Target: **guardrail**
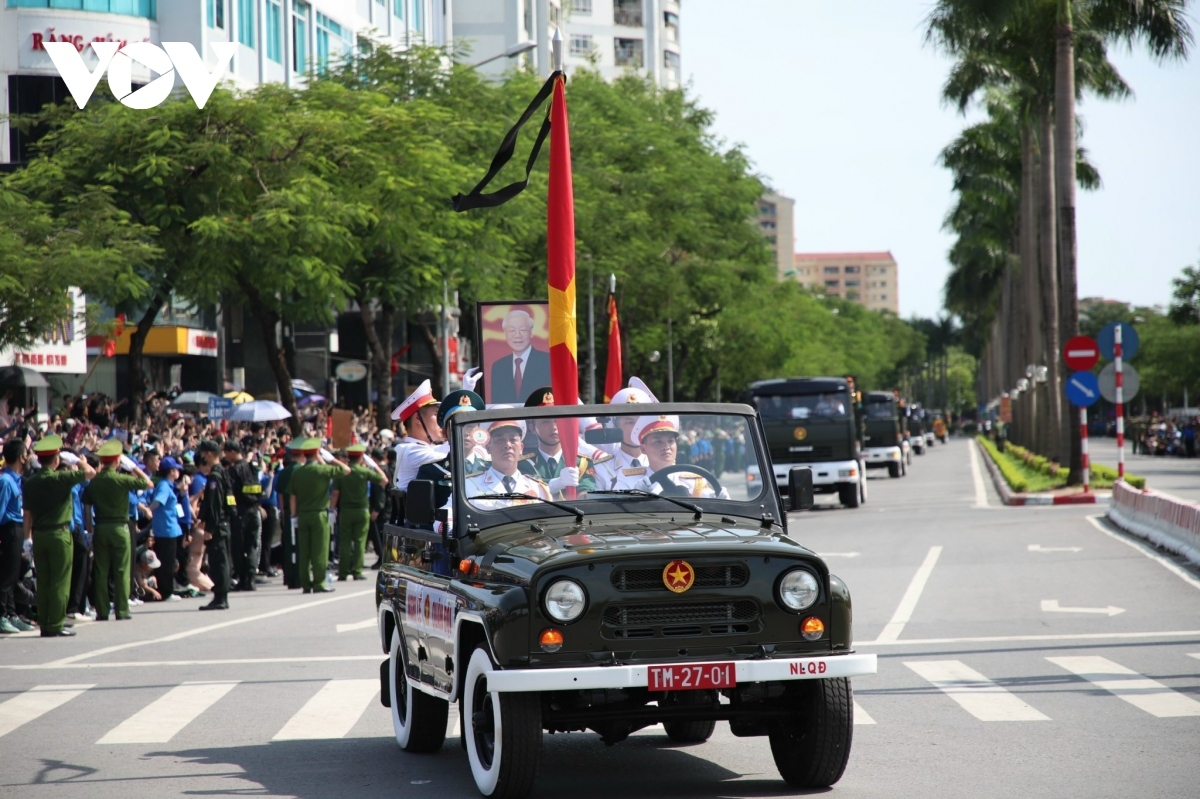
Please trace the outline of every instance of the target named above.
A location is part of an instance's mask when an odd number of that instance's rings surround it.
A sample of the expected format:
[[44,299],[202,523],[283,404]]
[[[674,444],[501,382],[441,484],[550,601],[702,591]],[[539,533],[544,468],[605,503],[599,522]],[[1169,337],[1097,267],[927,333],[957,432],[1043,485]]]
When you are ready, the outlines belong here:
[[1123,481],[1119,481],[1113,486],[1112,498],[1107,516],[1116,525],[1167,550],[1181,555],[1193,563],[1200,564],[1200,504],[1151,490],[1133,488]]

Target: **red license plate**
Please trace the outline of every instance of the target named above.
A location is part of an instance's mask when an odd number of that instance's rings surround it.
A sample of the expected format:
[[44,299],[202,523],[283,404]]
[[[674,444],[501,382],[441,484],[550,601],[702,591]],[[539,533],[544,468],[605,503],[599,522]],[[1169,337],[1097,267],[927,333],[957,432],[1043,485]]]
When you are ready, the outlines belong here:
[[733,662],[652,666],[648,670],[648,690],[658,692],[688,690],[698,690],[731,688],[736,686],[736,668]]

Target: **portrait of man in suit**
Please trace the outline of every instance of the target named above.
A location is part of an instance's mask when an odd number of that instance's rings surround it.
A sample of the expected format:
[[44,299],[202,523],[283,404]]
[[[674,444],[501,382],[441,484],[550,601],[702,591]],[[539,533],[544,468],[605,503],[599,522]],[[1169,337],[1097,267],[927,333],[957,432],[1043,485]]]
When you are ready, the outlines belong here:
[[498,343],[493,349],[498,355],[487,370],[487,377],[484,387],[485,400],[490,404],[506,403],[519,405],[523,404],[529,393],[538,388],[551,385],[549,352],[537,346],[549,340],[547,331],[539,330],[533,315],[521,308],[511,308],[503,316],[501,326],[504,341],[502,346]]

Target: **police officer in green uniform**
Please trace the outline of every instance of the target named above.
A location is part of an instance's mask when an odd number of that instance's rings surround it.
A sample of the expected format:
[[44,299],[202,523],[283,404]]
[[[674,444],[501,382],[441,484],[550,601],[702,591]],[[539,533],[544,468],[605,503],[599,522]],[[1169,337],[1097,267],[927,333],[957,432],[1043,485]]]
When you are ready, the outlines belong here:
[[109,581],[111,577],[114,592],[113,603],[117,620],[130,619],[129,598],[131,551],[132,547],[127,520],[130,492],[152,487],[152,480],[135,464],[132,475],[121,474],[117,469],[123,450],[120,441],[113,439],[102,445],[97,452],[102,469],[87,485],[83,492],[82,502],[92,510],[84,513],[85,524],[92,536],[93,566],[93,581],[96,603],[97,621],[107,620],[110,608]]
[[259,501],[263,492],[256,469],[245,459],[241,445],[231,439],[224,442],[223,451],[228,466],[226,470],[236,502],[236,513],[231,520],[231,540],[233,573],[237,580],[237,591],[254,591],[259,557],[262,523]]
[[[564,467],[562,448],[556,419],[537,419],[529,421],[529,426],[534,434],[531,448],[523,454],[518,464],[518,470],[529,476],[538,478],[546,482],[552,494],[559,495],[568,487],[575,487],[579,493],[595,490],[596,482],[594,474],[591,470],[592,462],[588,457],[580,456],[574,469]],[[551,387],[543,387],[533,392],[524,403],[526,407],[552,406],[554,402]]]
[[216,441],[204,440],[197,448],[197,470],[206,475],[207,481],[201,501],[198,520],[201,532],[205,537],[211,578],[214,584],[212,591],[213,599],[209,604],[201,606],[200,610],[228,610],[228,594],[231,582],[230,545],[230,519],[236,512],[236,502],[226,473],[219,464],[220,448]]
[[303,593],[320,593],[334,590],[324,587],[330,542],[330,531],[328,514],[330,485],[336,477],[350,473],[350,468],[334,457],[329,465],[318,462],[320,440],[310,437],[299,445],[297,452],[304,457],[306,463],[296,468],[289,481],[290,505],[298,538],[300,581]]
[[74,630],[64,629],[65,613],[69,593],[74,544],[70,531],[73,508],[73,487],[92,478],[96,472],[84,461],[78,461],[80,469],[58,471],[63,440],[54,434],[40,440],[33,448],[42,469],[25,479],[23,489],[23,519],[25,538],[32,538],[32,549],[38,577],[37,606],[41,637],[74,636]]
[[364,554],[370,522],[370,492],[381,492],[386,484],[386,475],[372,460],[368,466],[365,460],[365,445],[355,444],[347,448],[349,471],[334,478],[332,504],[337,511],[340,524],[338,580],[343,581],[349,578],[365,580],[363,573]]

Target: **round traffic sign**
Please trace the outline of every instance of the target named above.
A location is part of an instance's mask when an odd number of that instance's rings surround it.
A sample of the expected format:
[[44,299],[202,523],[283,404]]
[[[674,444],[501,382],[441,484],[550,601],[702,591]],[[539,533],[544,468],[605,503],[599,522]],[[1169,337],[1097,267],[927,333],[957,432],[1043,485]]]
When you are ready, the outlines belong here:
[[1088,407],[1100,400],[1101,392],[1097,376],[1089,371],[1077,371],[1069,376],[1066,381],[1066,391],[1069,402],[1078,407]]
[[[1137,394],[1140,388],[1140,380],[1137,370],[1131,366],[1123,363],[1122,370],[1122,380],[1123,384],[1122,399],[1123,403],[1129,403]],[[1110,402],[1116,403],[1115,380],[1116,376],[1115,363],[1109,363],[1101,371],[1099,377],[1099,387],[1101,395]]]
[[1139,352],[1139,337],[1134,327],[1126,322],[1113,322],[1103,328],[1097,337],[1101,355],[1108,360],[1115,360],[1115,331],[1118,325],[1122,328],[1122,357],[1124,361],[1130,360]]
[[1092,337],[1080,335],[1072,338],[1064,345],[1063,354],[1067,366],[1075,372],[1088,371],[1098,362],[1100,353],[1098,343]]

